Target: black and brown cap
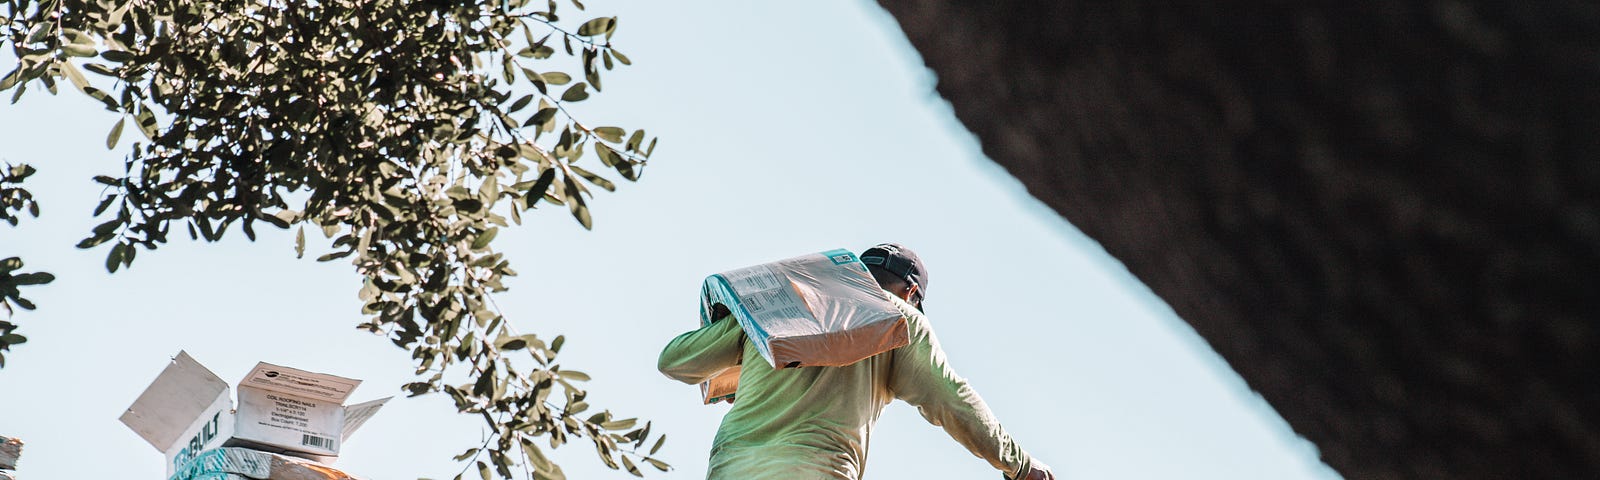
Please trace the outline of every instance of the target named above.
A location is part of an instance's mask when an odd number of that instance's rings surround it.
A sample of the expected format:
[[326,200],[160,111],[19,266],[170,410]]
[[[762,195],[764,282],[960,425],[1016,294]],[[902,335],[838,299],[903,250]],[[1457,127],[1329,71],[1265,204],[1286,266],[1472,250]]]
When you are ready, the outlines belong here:
[[881,268],[917,287],[912,303],[916,305],[919,310],[923,309],[923,300],[928,287],[928,277],[927,268],[915,252],[901,245],[893,243],[883,243],[868,249],[860,254],[860,259],[864,264]]

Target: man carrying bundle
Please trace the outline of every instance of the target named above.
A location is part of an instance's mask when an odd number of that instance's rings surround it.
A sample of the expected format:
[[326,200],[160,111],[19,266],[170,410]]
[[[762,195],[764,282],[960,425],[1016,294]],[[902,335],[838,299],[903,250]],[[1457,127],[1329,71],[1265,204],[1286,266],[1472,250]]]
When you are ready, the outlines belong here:
[[955,440],[1012,479],[1053,480],[1051,470],[1016,444],[965,379],[953,372],[921,308],[927,287],[927,270],[915,253],[897,244],[881,244],[861,253],[860,260],[904,316],[909,330],[909,343],[846,366],[773,369],[761,356],[732,316],[726,315],[672,340],[659,357],[658,369],[670,378],[691,384],[701,383],[734,366],[740,366],[736,403],[723,419],[711,451],[708,479],[860,479],[867,453],[866,439],[884,407],[897,398],[914,405],[928,422],[941,427]]

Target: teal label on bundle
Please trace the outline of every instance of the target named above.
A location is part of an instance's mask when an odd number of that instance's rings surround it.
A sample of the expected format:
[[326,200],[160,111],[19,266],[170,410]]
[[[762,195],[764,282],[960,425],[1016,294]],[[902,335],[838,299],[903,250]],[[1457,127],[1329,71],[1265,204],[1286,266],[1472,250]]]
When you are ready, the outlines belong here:
[[822,253],[827,256],[828,256],[834,265],[843,265],[849,263],[856,262],[857,260],[854,254],[846,250],[841,249],[837,249]]

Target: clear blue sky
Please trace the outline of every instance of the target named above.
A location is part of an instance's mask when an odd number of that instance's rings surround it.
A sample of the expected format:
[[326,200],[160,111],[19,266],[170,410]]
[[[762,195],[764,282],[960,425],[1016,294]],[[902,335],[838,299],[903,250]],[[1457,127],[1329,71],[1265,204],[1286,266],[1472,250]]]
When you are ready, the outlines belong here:
[[[871,2],[592,1],[592,13],[621,16],[617,44],[636,64],[607,76],[604,90],[579,111],[588,122],[647,129],[663,138],[643,179],[594,200],[595,231],[585,232],[562,210],[542,209],[495,241],[522,274],[497,301],[521,331],[568,337],[564,364],[593,374],[591,401],[625,416],[641,416],[670,437],[661,455],[677,468],[650,478],[703,479],[710,442],[726,406],[700,406],[696,388],[669,381],[654,370],[656,355],[670,338],[696,325],[696,293],[705,274],[839,246],[857,251],[878,242],[899,241],[917,250],[931,267],[928,313],[956,369],[969,379],[1020,443],[1067,479],[1325,479],[1338,477],[1179,318],[1094,242],[1025,193],[1016,180],[990,162],[933,89],[935,80],[887,14]],[[118,172],[131,132],[115,152],[104,149],[103,137],[116,119],[80,94],[33,91],[19,105],[0,105],[0,160],[33,163],[41,172],[29,183],[43,204],[44,218],[0,230],[0,256],[18,255],[59,277],[55,284],[25,291],[42,309],[17,317],[31,341],[13,352],[0,376],[0,433],[27,440],[21,479],[161,478],[162,456],[116,420],[175,352],[185,349],[225,379],[236,381],[258,360],[364,379],[355,401],[390,395],[411,378],[407,353],[359,330],[358,278],[346,262],[294,261],[291,234],[271,231],[252,244],[236,233],[220,244],[180,242],[139,256],[132,269],[109,276],[102,267],[105,251],[72,248],[98,222],[89,216],[100,190],[90,176]],[[442,396],[395,400],[352,438],[337,466],[372,479],[449,478],[460,469],[448,458],[479,440],[478,419],[457,415]],[[867,479],[997,478],[997,473],[921,419],[911,407],[899,402],[888,409],[873,434]],[[582,442],[556,453],[573,479],[632,478],[603,467]],[[16,60],[0,56],[0,71],[9,71]]]

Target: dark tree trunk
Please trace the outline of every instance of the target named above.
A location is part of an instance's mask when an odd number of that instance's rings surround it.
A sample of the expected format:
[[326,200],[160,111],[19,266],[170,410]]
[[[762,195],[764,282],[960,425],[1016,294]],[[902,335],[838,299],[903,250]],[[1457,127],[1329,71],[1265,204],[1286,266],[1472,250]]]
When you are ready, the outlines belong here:
[[882,1],[939,78],[938,89],[990,156],[1023,182],[1032,193],[1097,241],[1189,322],[1301,434],[1319,446],[1325,462],[1350,479],[1451,478],[1600,478],[1600,157],[1600,6],[1592,2],[1439,1],[1245,2]]

